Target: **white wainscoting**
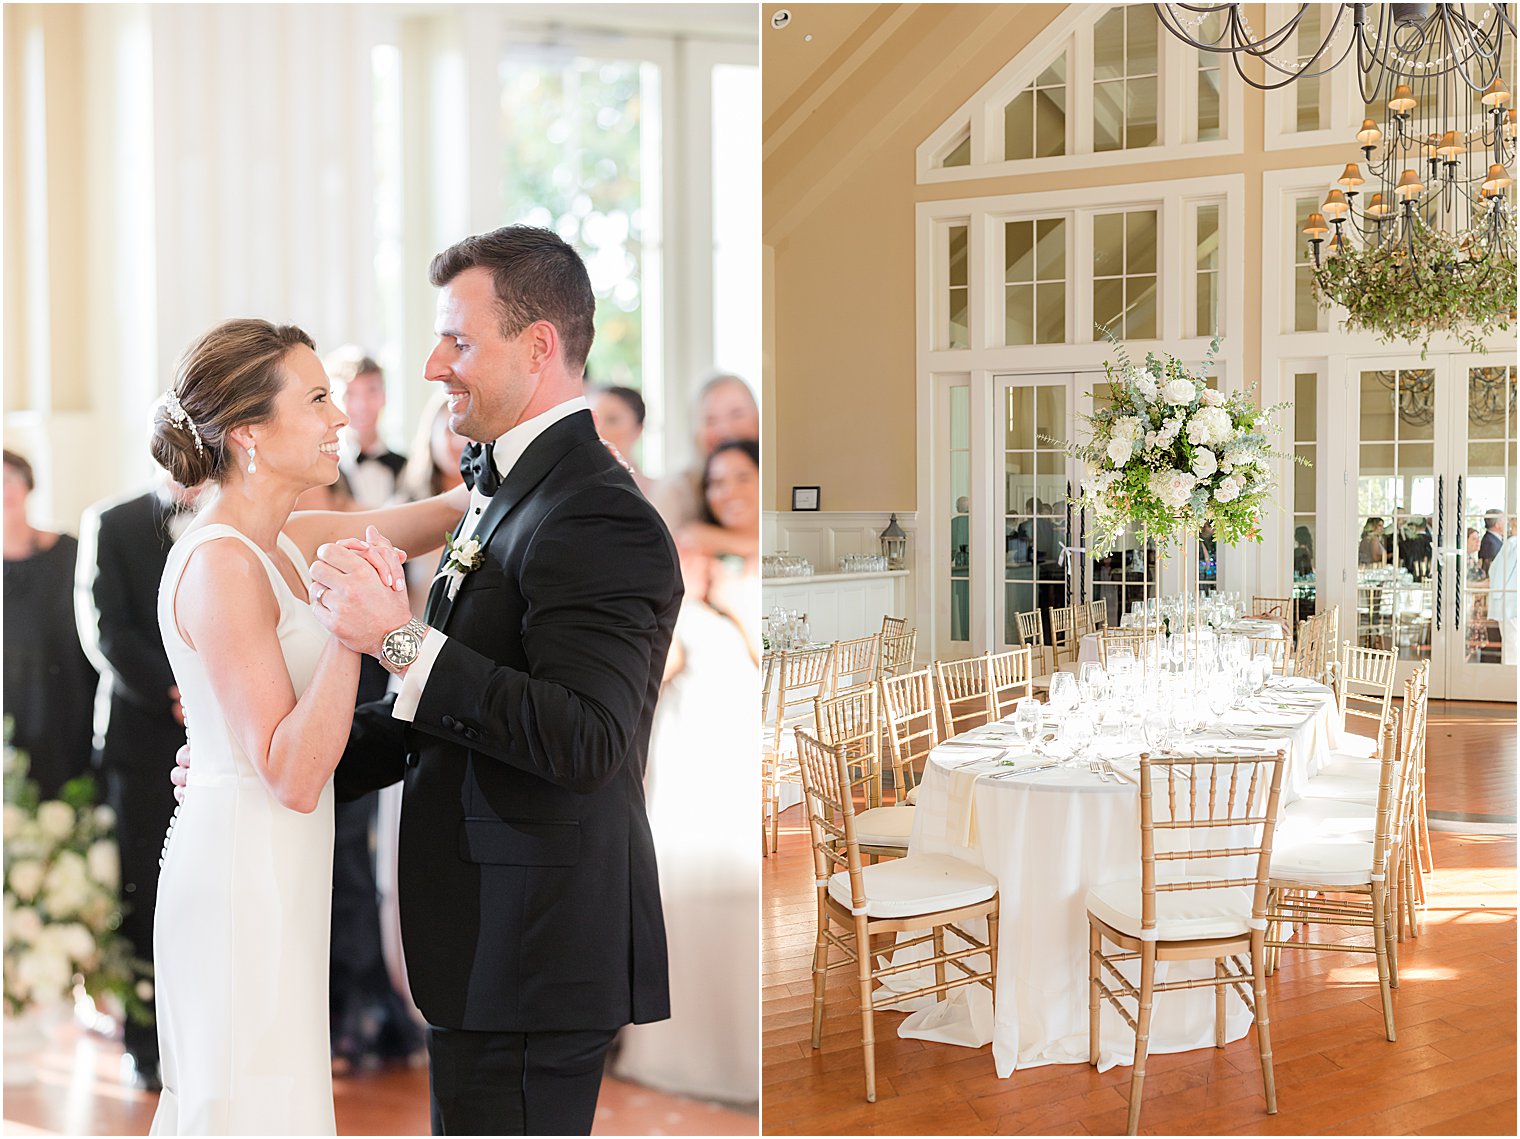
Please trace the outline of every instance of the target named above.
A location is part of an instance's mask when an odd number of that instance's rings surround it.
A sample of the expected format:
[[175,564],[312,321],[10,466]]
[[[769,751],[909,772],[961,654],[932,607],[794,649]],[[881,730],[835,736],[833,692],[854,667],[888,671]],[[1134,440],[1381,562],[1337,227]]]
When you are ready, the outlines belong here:
[[[767,511],[762,515],[762,549],[767,553],[783,553],[808,559],[820,576],[836,572],[839,558],[850,554],[880,554],[880,533],[887,528],[892,512],[809,512]],[[879,580],[891,584],[896,608],[890,615],[906,617],[910,628],[917,628],[913,568],[917,560],[918,540],[915,512],[897,512],[897,521],[907,536],[907,574]],[[773,590],[766,588],[765,611],[775,604],[809,613],[812,630],[816,640],[839,639],[825,634],[818,621],[823,611],[772,599]],[[865,601],[850,600],[842,593],[835,604],[840,628],[852,627],[854,606]],[[870,628],[843,636],[863,635],[879,630],[882,610],[877,610]]]
[[806,614],[811,638],[816,644],[868,636],[881,630],[883,615],[902,616],[908,601],[908,572],[904,570],[862,574],[839,574],[800,578],[771,579],[763,582],[763,611],[768,613],[775,607]]

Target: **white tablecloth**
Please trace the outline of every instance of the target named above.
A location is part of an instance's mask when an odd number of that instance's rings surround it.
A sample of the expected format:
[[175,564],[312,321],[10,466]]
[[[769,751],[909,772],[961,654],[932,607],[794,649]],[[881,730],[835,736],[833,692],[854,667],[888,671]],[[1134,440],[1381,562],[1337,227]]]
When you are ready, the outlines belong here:
[[[995,747],[1014,746],[1008,757],[1023,765],[1048,762],[1020,753],[1006,724],[994,724],[937,747],[930,755],[919,794],[910,848],[913,854],[949,853],[990,870],[1000,883],[1000,942],[995,1006],[982,985],[953,990],[950,999],[932,1004],[925,1000],[900,1026],[899,1035],[979,1047],[991,1040],[998,1075],[1005,1078],[1017,1068],[1088,1061],[1088,990],[1086,893],[1095,884],[1139,876],[1139,789],[1130,782],[1103,782],[1085,769],[1059,768],[1012,778],[988,778],[1009,769],[998,762]],[[1283,801],[1294,799],[1340,741],[1330,690],[1304,680],[1277,681],[1250,711],[1233,712],[1187,745],[1219,751],[1281,743],[1288,749]],[[1213,1046],[1213,992],[1200,989],[1157,994],[1150,1052],[1163,1053]],[[1104,1004],[1100,1069],[1133,1062],[1133,1032]],[[1251,1016],[1233,996],[1228,1001],[1228,1038],[1237,1040],[1249,1030]],[[979,752],[963,744],[990,739],[993,746]],[[1115,759],[1133,773],[1138,762]],[[1171,968],[1211,968],[1189,963]]]
[[[1281,639],[1283,635],[1283,627],[1280,622],[1268,619],[1242,618],[1217,631],[1227,635],[1232,635],[1252,637],[1270,637]],[[1087,633],[1081,639],[1079,645],[1078,663],[1100,663],[1102,659],[1100,645],[1101,633]]]

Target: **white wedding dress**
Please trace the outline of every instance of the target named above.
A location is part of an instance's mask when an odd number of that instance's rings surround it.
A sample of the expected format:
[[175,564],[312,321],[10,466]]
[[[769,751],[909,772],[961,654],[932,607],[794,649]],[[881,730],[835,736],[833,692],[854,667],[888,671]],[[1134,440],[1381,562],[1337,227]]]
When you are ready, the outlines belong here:
[[[279,606],[277,633],[297,696],[309,683],[328,635],[257,544],[230,526],[218,524],[191,531],[172,548],[161,583],[158,614],[161,632],[186,709],[192,757],[187,793],[165,840],[154,931],[157,1017],[164,1085],[151,1134],[335,1134],[330,1062],[328,981],[333,842],[333,793],[330,781],[310,815],[283,807],[269,791],[231,733],[199,655],[178,635],[173,603],[190,552],[208,540],[239,539],[259,554]],[[303,556],[283,532],[278,540],[309,588]]]

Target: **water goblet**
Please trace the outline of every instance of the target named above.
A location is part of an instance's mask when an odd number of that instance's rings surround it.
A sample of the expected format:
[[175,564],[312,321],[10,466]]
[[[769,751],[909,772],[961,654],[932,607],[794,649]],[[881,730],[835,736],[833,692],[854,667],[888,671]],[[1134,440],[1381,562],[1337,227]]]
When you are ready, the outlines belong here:
[[1069,751],[1064,763],[1069,766],[1075,766],[1084,761],[1095,735],[1095,727],[1091,716],[1083,711],[1072,711],[1064,717],[1060,730],[1060,738]]
[[1048,698],[1049,705],[1056,714],[1064,714],[1076,705],[1079,698],[1075,676],[1067,672],[1056,672],[1052,677]]
[[1042,708],[1038,701],[1029,696],[1016,701],[1013,722],[1014,734],[1027,746],[1031,746],[1040,735],[1041,729]]

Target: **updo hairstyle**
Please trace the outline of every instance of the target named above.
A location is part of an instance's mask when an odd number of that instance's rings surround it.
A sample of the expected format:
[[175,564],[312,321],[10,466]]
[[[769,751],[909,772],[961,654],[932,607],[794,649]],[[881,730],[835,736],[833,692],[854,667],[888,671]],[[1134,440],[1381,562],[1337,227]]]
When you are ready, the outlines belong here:
[[190,423],[176,417],[168,400],[160,402],[153,413],[152,457],[184,488],[196,487],[209,480],[224,482],[237,462],[227,441],[230,431],[241,425],[264,423],[273,418],[276,398],[288,379],[282,363],[291,350],[302,345],[316,350],[312,337],[295,325],[276,325],[260,319],[232,319],[219,324],[198,338],[179,360],[172,390]]

